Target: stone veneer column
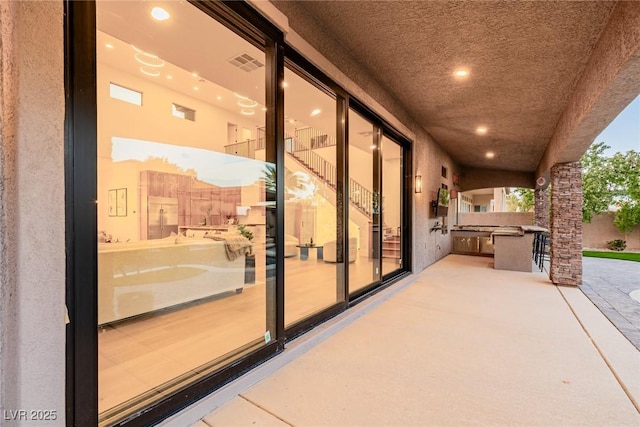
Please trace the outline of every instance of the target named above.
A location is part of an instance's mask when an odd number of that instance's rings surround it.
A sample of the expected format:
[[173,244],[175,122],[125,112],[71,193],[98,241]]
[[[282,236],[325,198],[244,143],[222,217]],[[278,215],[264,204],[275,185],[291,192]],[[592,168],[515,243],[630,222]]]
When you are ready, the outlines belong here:
[[541,227],[548,229],[549,227],[549,193],[548,189],[536,189],[534,193],[535,195],[535,206],[534,210],[535,214],[535,225]]
[[550,278],[553,284],[578,286],[582,283],[582,170],[580,162],[570,162],[572,163],[556,164],[551,169],[551,237]]

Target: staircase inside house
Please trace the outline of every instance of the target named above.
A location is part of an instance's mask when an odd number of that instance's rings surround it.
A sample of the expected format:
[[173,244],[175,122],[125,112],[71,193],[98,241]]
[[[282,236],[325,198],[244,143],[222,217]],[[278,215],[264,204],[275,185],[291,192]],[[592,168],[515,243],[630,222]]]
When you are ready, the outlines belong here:
[[[335,191],[337,187],[337,180],[336,167],[313,150],[337,145],[335,139],[312,128],[297,129],[294,135],[285,135],[285,146],[287,155],[301,165],[315,177]],[[364,186],[353,179],[349,179],[349,199],[351,204],[371,221],[374,203],[374,194]],[[225,153],[246,157],[255,158],[255,151],[264,150],[266,140],[264,128],[258,128],[258,137],[254,140],[249,140],[225,146]]]
[[[335,139],[311,127],[296,130],[294,135],[285,135],[285,150],[288,155],[316,178],[335,191],[337,190],[337,179],[336,166],[313,150],[337,145]],[[371,221],[373,217],[375,195],[360,183],[350,178],[348,184],[348,192],[350,204]],[[255,158],[255,151],[265,149],[265,128],[259,128],[257,139],[225,146],[225,153]],[[398,234],[384,237],[382,249],[382,257],[400,259],[401,240]]]

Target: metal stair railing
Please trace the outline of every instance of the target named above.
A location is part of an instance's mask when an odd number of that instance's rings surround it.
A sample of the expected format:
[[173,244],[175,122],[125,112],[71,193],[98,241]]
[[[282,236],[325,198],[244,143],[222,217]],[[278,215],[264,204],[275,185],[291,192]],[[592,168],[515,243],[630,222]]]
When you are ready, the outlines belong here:
[[[305,128],[296,130],[294,138],[290,135],[285,135],[285,150],[295,160],[335,191],[337,187],[337,167],[312,150],[336,145],[335,139],[330,137],[313,128]],[[373,213],[374,201],[373,193],[361,184],[350,178],[348,186],[349,196],[350,203],[362,213],[371,218]],[[256,151],[265,148],[265,142],[266,138],[264,128],[259,128],[255,146]]]

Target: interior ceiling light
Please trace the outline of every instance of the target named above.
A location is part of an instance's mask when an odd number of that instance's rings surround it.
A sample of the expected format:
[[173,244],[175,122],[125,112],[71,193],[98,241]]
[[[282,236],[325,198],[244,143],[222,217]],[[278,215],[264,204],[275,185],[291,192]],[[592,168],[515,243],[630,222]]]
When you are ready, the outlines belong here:
[[151,67],[163,67],[166,62],[156,56],[138,52],[134,56],[135,60],[140,63],[146,66]]
[[141,72],[146,75],[154,77],[156,77],[160,75],[160,73],[157,69],[148,67],[140,67],[140,72]]
[[198,86],[194,86],[193,88],[196,92],[197,90],[198,92],[199,88]]
[[222,100],[222,96],[217,96],[217,100]]
[[319,109],[314,109],[311,113],[312,118],[314,116],[315,116],[319,115],[321,112],[321,110]]
[[485,156],[487,157],[485,158],[491,159],[495,157],[495,154],[492,152],[487,152]]
[[249,100],[249,98],[247,97],[234,92],[234,95],[238,98],[242,100]]
[[465,69],[459,69],[454,71],[454,76],[458,78],[465,78],[469,76],[469,71]]
[[160,7],[155,7],[151,10],[151,14],[152,18],[158,21],[164,21],[169,19],[170,18],[170,14],[164,9]]
[[192,75],[193,77],[197,78],[198,77],[198,73],[197,72],[193,72]]
[[266,106],[265,108],[264,106],[261,110],[264,112],[268,111],[267,110]]
[[487,132],[487,128],[485,126],[481,126],[476,129],[476,133],[480,135],[485,135]]
[[283,88],[287,88],[288,87],[288,83],[285,81],[283,81],[282,86]]
[[140,49],[133,45],[131,45],[132,49],[133,49],[138,53],[142,54],[148,57],[154,58],[158,58],[158,56],[144,51],[141,49]]
[[376,145],[374,144],[372,144],[369,148],[373,150],[376,149]]
[[255,114],[255,111],[251,109],[241,109],[240,113],[244,115],[250,116]]
[[172,75],[167,75],[166,78],[170,80],[174,78],[173,77]]
[[253,108],[257,106],[258,104],[257,102],[250,99],[242,99],[236,103],[241,107],[248,108]]
[[107,44],[106,42],[105,47],[109,49],[113,49],[115,47],[112,44],[108,43]]

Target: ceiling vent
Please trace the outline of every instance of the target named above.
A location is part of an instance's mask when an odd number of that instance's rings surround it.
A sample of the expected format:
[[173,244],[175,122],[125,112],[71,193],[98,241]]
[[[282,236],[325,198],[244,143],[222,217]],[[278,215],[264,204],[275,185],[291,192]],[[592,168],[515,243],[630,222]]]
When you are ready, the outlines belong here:
[[251,72],[264,66],[265,65],[247,53],[242,53],[228,60],[228,62],[237,67],[247,72]]

